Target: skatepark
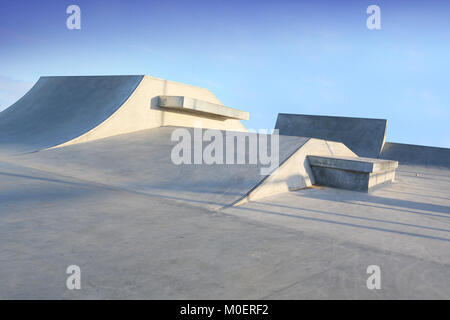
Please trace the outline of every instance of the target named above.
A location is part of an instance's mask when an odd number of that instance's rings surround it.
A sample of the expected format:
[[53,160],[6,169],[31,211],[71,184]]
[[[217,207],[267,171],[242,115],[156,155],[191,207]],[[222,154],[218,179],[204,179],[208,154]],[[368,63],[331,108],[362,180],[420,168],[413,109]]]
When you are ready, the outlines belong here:
[[[280,106],[273,134],[248,131],[244,124],[252,114],[224,105],[210,90],[144,75],[127,76],[42,77],[27,94],[0,114],[0,260],[1,298],[128,299],[315,299],[450,298],[450,258],[450,149],[386,142],[389,120],[309,115],[284,113]],[[178,142],[172,138],[178,129],[193,137],[215,133],[215,141],[232,137],[233,149],[223,148],[223,154],[233,153],[231,158],[250,160],[254,154],[277,156],[277,167],[268,169],[268,162],[192,163],[174,164],[172,153]],[[81,267],[83,290],[69,291],[65,288],[65,267],[74,264]],[[368,290],[366,268],[371,265],[379,265],[383,273],[382,290]],[[192,145],[186,150],[195,160],[196,148]],[[205,151],[211,140],[201,140],[200,147]],[[267,155],[261,152],[268,145]]]

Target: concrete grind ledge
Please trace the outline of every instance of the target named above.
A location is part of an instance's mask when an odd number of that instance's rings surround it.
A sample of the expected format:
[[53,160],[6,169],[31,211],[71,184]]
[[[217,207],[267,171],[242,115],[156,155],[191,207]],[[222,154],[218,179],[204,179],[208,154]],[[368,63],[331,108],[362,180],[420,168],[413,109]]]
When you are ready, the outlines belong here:
[[159,96],[159,107],[164,108],[176,109],[191,112],[196,112],[214,115],[230,119],[247,120],[249,119],[249,113],[247,112],[235,109],[221,105],[212,103],[183,96]]
[[378,186],[392,182],[395,177],[395,170],[398,166],[398,161],[383,160],[367,158],[347,157],[323,156],[308,156],[308,158],[316,184],[326,186],[357,191],[363,191],[367,192]]

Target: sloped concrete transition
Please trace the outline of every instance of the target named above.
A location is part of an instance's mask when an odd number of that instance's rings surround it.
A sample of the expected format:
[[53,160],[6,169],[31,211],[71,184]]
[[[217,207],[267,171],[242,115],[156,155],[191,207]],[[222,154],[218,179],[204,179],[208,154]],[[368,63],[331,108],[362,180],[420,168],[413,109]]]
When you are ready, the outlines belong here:
[[[0,127],[3,133],[0,140],[1,149],[4,154],[15,154],[42,151],[36,158],[53,157],[48,149],[64,147],[153,128],[167,128],[147,132],[145,138],[136,140],[136,134],[120,150],[119,143],[111,140],[89,145],[96,152],[90,153],[89,162],[75,162],[76,156],[57,160],[53,167],[61,169],[60,162],[70,162],[77,166],[86,166],[80,171],[89,172],[102,154],[102,159],[114,159],[112,152],[123,158],[132,156],[131,161],[135,161],[134,173],[148,182],[139,184],[143,192],[151,185],[158,189],[165,185],[168,190],[186,191],[198,189],[199,185],[211,185],[209,192],[203,189],[201,193],[227,194],[234,193],[236,197],[230,198],[226,205],[235,205],[272,194],[310,187],[317,181],[324,185],[342,175],[342,168],[336,168],[319,177],[313,175],[307,155],[358,157],[341,142],[307,138],[280,137],[280,167],[265,175],[260,175],[246,165],[214,166],[204,165],[176,167],[168,157],[174,146],[170,141],[170,126],[190,128],[197,126],[229,132],[247,132],[239,120],[248,119],[249,113],[223,106],[217,98],[208,90],[146,76],[95,76],[91,77],[42,77],[23,98],[0,114]],[[345,189],[367,190],[379,183],[374,178],[361,187],[361,179],[346,179]],[[150,150],[128,152],[127,147],[142,148],[153,140]],[[186,178],[190,176],[191,185],[175,177],[182,170]],[[123,167],[110,166],[109,180],[112,173],[123,172]],[[254,133],[242,133],[250,142],[255,135],[258,141],[261,136]],[[76,147],[67,149],[64,154],[75,153]],[[149,161],[155,171],[148,172],[147,168]],[[393,172],[383,183],[394,179]],[[208,174],[211,170],[216,173],[224,171],[221,175]],[[45,166],[49,166],[50,160],[45,158]],[[106,144],[110,144],[106,151],[102,147]],[[140,164],[136,159],[147,159]],[[129,167],[129,163],[123,163],[124,168]],[[138,189],[135,181],[132,188]],[[351,166],[343,171],[353,170]],[[102,170],[95,170],[94,176]],[[340,185],[333,183],[334,188]]]
[[[132,76],[42,77],[26,95],[0,114],[0,298],[175,298],[206,299],[275,298],[450,298],[450,248],[449,149],[407,145],[385,142],[387,120],[280,114],[276,123],[280,136],[249,132],[241,122],[250,116],[247,112],[224,106],[209,90],[143,75]],[[181,142],[174,133],[203,137],[200,150],[205,150],[214,141],[232,138],[236,161],[228,164],[197,162],[195,144],[183,150],[193,163],[174,164],[172,152]],[[79,264],[85,275],[82,291],[74,292],[65,290],[65,266]],[[369,291],[366,286],[366,267],[375,264],[383,271],[383,290]],[[270,159],[276,153],[278,166],[271,168],[266,162],[250,162],[253,151],[260,157],[263,150]],[[204,139],[213,132],[215,139]],[[223,153],[230,151],[224,144]]]

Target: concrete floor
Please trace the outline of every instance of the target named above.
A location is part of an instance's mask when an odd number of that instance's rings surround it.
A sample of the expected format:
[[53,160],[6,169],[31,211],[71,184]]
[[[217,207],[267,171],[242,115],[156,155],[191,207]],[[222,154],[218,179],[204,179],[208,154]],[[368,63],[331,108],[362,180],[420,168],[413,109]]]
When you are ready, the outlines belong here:
[[[0,299],[86,299],[98,298],[137,299],[352,299],[415,299],[450,299],[450,174],[449,170],[404,166],[399,167],[396,183],[368,194],[330,189],[314,188],[270,197],[238,207],[216,211],[194,199],[174,200],[108,185],[107,180],[97,181],[79,177],[70,170],[65,175],[32,167],[32,155],[28,155],[27,165],[6,157],[0,161]],[[368,290],[366,286],[366,268],[370,265],[381,266],[382,290]],[[66,290],[66,267],[73,264],[80,266],[82,290]]]

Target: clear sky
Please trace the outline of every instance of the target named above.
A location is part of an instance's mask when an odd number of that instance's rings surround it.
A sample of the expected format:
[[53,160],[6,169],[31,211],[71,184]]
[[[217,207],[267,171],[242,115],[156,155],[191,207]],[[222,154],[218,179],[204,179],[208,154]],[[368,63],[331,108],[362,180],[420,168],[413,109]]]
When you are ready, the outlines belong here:
[[[377,118],[388,119],[387,141],[450,147],[450,1],[380,0],[277,1],[225,0],[190,1],[112,0],[56,0],[52,1],[0,0],[0,111],[7,107],[25,93],[41,75],[82,75],[145,74],[208,88],[226,105],[250,112],[250,120],[244,123],[249,129],[273,128],[278,112]],[[81,9],[81,30],[69,30],[66,26],[66,7],[76,3]],[[366,9],[371,3],[381,7],[381,30],[369,30],[366,26]]]

